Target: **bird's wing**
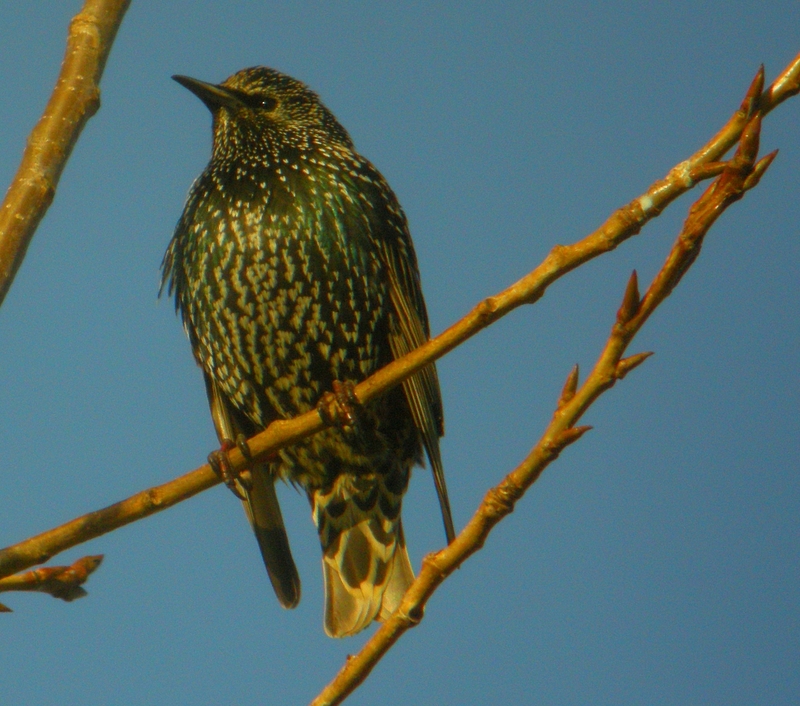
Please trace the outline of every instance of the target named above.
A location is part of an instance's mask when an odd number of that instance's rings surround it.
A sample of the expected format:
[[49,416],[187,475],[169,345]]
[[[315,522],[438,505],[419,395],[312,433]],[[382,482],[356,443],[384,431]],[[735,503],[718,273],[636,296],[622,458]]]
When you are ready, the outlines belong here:
[[[396,228],[397,237],[383,238],[381,242],[383,259],[388,271],[391,297],[398,323],[390,333],[390,343],[394,357],[399,358],[425,343],[429,337],[429,325],[414,252],[407,226],[398,205],[397,210],[400,215],[401,225]],[[455,539],[455,533],[439,447],[439,437],[444,435],[443,408],[437,372],[434,364],[430,364],[403,382],[403,389],[415,423],[420,432],[430,463],[439,500],[448,543]]]

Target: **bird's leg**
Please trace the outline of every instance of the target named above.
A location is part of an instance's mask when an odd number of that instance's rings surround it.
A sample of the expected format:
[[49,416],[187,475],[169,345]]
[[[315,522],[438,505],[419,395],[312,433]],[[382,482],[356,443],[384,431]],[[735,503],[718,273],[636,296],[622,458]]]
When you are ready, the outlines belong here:
[[333,391],[325,393],[320,400],[317,408],[321,418],[326,424],[343,428],[354,428],[357,424],[362,410],[362,406],[355,393],[353,382],[334,380],[333,385]]
[[246,500],[246,492],[252,488],[252,479],[248,470],[237,472],[232,468],[227,452],[235,446],[248,461],[252,460],[252,455],[244,435],[239,432],[234,443],[231,439],[223,439],[219,450],[211,452],[208,456],[208,462],[212,469],[239,499]]

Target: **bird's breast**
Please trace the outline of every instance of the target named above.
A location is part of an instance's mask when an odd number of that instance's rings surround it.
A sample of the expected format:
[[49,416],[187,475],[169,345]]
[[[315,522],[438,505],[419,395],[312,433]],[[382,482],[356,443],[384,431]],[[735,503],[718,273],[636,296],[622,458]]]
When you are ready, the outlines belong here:
[[192,332],[197,358],[235,404],[255,420],[292,416],[312,408],[335,379],[360,381],[390,359],[388,344],[389,297],[385,269],[374,248],[367,217],[358,199],[334,182],[310,178],[294,168],[284,181],[274,174],[213,191],[197,200],[184,249],[185,285],[181,304]]

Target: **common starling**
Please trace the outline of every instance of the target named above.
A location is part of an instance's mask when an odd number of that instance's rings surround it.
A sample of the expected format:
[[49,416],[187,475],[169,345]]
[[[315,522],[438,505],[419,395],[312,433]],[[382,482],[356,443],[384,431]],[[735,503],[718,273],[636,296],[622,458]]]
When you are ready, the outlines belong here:
[[[173,292],[196,360],[203,371],[212,417],[223,449],[266,428],[272,422],[313,410],[323,395],[340,384],[356,383],[428,340],[429,327],[416,258],[406,219],[394,193],[377,169],[357,152],[347,132],[313,92],[302,83],[270,68],[256,67],[240,71],[217,86],[184,76],[172,77],[203,101],[213,115],[213,148],[210,162],[191,188],[184,210],[162,264],[162,286]],[[412,466],[422,463],[423,446],[432,467],[448,541],[455,537],[438,446],[443,430],[442,404],[435,366],[430,365],[384,396],[360,409],[353,424],[332,426],[251,469],[252,484],[236,483],[278,599],[285,608],[297,605],[301,587],[275,493],[275,480],[284,479],[306,491],[322,545],[325,591],[325,631],[335,637],[351,635],[394,612],[413,578],[399,513]]]

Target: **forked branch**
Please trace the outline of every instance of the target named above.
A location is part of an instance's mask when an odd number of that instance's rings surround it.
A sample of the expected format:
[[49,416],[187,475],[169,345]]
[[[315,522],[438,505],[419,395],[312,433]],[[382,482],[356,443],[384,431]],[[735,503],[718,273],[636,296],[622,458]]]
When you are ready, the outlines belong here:
[[688,217],[664,264],[644,296],[640,299],[636,272],[631,276],[609,337],[600,357],[585,382],[579,386],[577,365],[569,374],[551,421],[541,438],[521,464],[489,491],[469,522],[452,544],[423,560],[422,569],[395,613],[379,628],[358,654],[350,657],[332,682],[320,693],[310,706],[332,706],[340,703],[368,676],[372,669],[403,633],[421,621],[426,603],[441,583],[470,556],[482,547],[493,527],[514,509],[515,504],[563,449],[581,437],[590,427],[574,426],[592,403],[651,354],[645,352],[623,359],[624,352],[650,315],[678,284],[699,253],[704,237],[717,218],[735,201],[756,184],[775,156],[774,152],[756,163],[761,117],[756,112],[745,126],[739,147],[720,175],[690,209]]
[[[800,77],[800,54],[767,91],[763,92],[763,69],[759,70],[740,107],[716,137],[699,152],[671,170],[665,179],[654,183],[647,192],[613,214],[600,229],[570,246],[556,246],[536,269],[502,292],[479,303],[467,316],[421,347],[388,365],[354,388],[359,400],[364,403],[384,393],[426,365],[434,361],[520,305],[538,300],[550,284],[581,264],[610,250],[639,231],[643,225],[697,182],[730,168],[716,160],[734,132],[740,137],[745,127],[741,116],[749,116],[751,125],[755,115],[764,116],[759,108],[772,108],[788,96],[797,93]],[[0,577],[40,564],[62,551],[171,506],[219,483],[219,479],[207,464],[165,484],[148,489],[108,507],[88,514],[0,551]],[[255,459],[263,459],[284,446],[292,444],[324,428],[324,422],[315,411],[290,420],[276,422],[248,441]],[[237,449],[232,449],[229,453],[232,468],[243,470],[248,463]]]

